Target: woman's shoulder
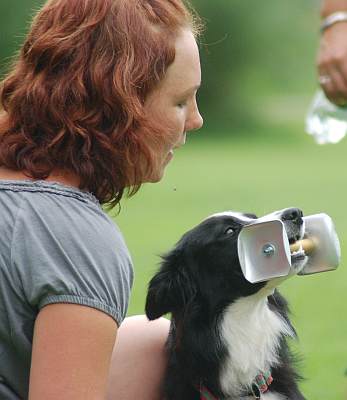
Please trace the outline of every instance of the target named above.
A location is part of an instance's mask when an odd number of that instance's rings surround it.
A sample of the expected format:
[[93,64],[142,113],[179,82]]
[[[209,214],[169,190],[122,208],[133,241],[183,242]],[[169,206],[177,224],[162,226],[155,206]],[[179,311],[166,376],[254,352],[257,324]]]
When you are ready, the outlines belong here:
[[123,236],[115,222],[105,212],[96,198],[91,193],[80,190],[74,187],[66,186],[60,183],[54,182],[24,180],[20,181],[0,181],[0,203],[10,210],[12,215],[14,233],[13,238],[17,241],[25,238],[28,243],[30,238],[34,241],[41,240],[42,243],[48,244],[53,241],[68,247],[82,243],[87,246],[98,247],[108,252],[116,248],[123,248],[126,253],[127,251]]
[[55,227],[68,222],[72,222],[76,220],[84,220],[95,221],[102,220],[107,223],[111,222],[94,195],[86,191],[82,191],[77,188],[56,182],[25,180],[0,180],[0,201],[5,204],[10,208],[17,209],[17,220],[28,220],[29,223],[37,220],[42,221],[53,222]]
[[[15,182],[8,185],[7,190],[15,194],[20,193],[19,205],[12,238],[11,255],[13,270],[18,275],[26,297],[31,305],[40,307],[57,302],[75,302],[104,310],[119,321],[124,317],[133,276],[131,257],[121,233],[115,224],[90,194],[60,184],[36,181],[37,182]],[[6,184],[0,181],[0,189]]]

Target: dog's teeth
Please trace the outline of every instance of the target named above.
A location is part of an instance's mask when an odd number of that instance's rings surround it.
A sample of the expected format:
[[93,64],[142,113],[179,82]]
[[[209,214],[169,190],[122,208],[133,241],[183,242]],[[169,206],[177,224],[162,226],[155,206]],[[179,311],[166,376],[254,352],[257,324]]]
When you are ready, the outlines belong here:
[[305,254],[305,249],[304,251],[303,245],[301,241],[299,241],[299,246],[298,250],[291,252],[291,256],[295,256],[301,254],[299,255],[304,254]]

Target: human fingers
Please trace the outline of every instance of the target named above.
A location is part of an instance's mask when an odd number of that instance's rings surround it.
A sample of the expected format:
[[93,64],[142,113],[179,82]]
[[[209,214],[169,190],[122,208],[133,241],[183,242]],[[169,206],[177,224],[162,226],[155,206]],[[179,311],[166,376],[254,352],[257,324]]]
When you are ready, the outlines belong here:
[[318,79],[321,86],[329,100],[338,105],[341,106],[345,105],[347,102],[347,85],[345,80],[338,67],[331,67],[328,72],[321,72]]
[[317,60],[317,67],[319,74],[319,82],[327,97],[336,104],[346,103],[347,97],[347,47],[346,43],[347,31],[347,24],[336,24],[325,31],[321,37]]
[[344,61],[337,66],[337,68],[340,78],[342,81],[340,85],[341,89],[341,100],[340,100],[338,105],[345,106],[347,105],[347,56]]
[[335,82],[332,77],[331,73],[327,71],[319,71],[318,82],[325,93],[328,99],[332,101],[333,102],[339,97],[339,93],[336,85]]

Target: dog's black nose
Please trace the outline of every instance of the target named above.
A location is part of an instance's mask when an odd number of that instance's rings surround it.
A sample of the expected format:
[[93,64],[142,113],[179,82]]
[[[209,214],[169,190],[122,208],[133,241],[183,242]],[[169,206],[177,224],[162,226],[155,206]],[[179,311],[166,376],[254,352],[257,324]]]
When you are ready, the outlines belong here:
[[296,223],[301,224],[303,223],[302,216],[303,218],[303,212],[298,208],[287,208],[289,209],[284,210],[282,214],[281,219],[284,221],[292,221]]

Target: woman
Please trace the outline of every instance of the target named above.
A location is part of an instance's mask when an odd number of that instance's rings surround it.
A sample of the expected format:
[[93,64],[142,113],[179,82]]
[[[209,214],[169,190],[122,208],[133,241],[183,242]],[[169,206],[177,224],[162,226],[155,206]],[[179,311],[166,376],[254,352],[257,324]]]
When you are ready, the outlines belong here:
[[198,31],[196,19],[180,0],[51,0],[46,3],[34,19],[30,32],[11,71],[2,84],[1,97],[3,109],[0,119],[0,201],[2,213],[0,229],[0,396],[3,400],[20,398],[33,400],[78,399],[160,400],[160,382],[165,365],[163,347],[168,331],[168,321],[149,322],[143,317],[128,318],[124,322],[132,280],[131,260],[121,234],[99,204],[117,205],[125,192],[133,195],[144,182],[156,182],[161,179],[174,150],[184,144],[186,133],[200,128],[202,124],[196,101],[196,94],[201,81],[199,55],[195,39]]

